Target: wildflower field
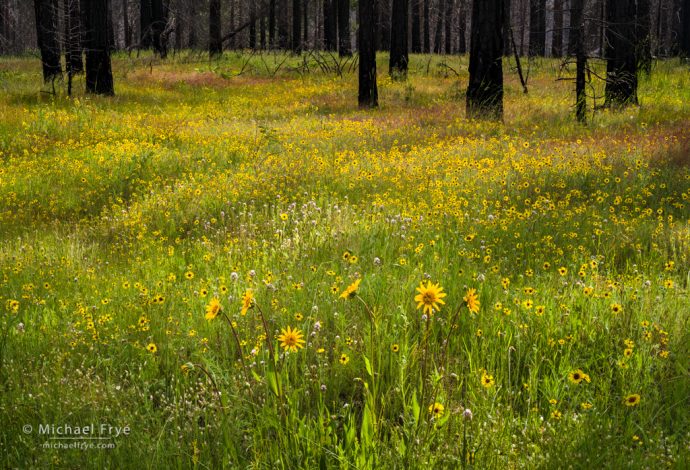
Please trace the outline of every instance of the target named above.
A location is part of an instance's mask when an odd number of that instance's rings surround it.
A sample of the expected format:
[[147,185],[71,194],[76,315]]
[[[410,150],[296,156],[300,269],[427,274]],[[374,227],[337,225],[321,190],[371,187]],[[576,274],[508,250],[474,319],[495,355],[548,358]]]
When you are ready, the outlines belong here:
[[[385,54],[379,57],[380,110],[356,109],[356,73],[328,74],[304,58],[229,53],[213,63],[184,54],[162,63],[148,57],[115,56],[115,98],[42,93],[38,59],[5,57],[0,64],[0,468],[491,468],[688,468],[690,456],[690,69],[676,61],[658,62],[640,84],[640,107],[590,113],[587,128],[574,122],[572,81],[557,80],[559,63],[545,59],[532,62],[527,95],[506,63],[505,123],[469,121],[464,117],[467,59],[413,56],[408,82],[388,79]],[[64,448],[52,444],[92,424],[104,448]],[[130,430],[117,435],[101,425]]]

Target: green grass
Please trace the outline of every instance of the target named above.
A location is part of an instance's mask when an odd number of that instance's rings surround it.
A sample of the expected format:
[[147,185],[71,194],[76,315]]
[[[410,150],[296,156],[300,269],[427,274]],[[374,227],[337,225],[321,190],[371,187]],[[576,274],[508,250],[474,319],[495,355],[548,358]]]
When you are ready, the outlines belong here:
[[[527,96],[506,63],[505,123],[468,122],[463,115],[468,58],[413,56],[408,82],[390,81],[385,54],[379,58],[380,110],[356,109],[356,78],[347,62],[343,75],[321,70],[314,58],[228,54],[214,63],[185,52],[163,63],[148,56],[115,56],[116,97],[42,93],[38,61],[31,58],[5,58],[0,68],[0,460],[6,468],[462,468],[685,468],[688,460],[690,224],[690,70],[676,61],[659,62],[640,84],[640,105],[617,112],[591,109],[586,128],[574,122],[572,81],[557,80],[558,63],[544,59],[531,64]],[[129,426],[132,434],[102,441],[116,445],[108,449],[49,449],[40,425],[91,425]],[[429,317],[416,307],[416,289],[428,280],[445,288],[445,303]],[[288,326],[304,333],[305,348],[285,354],[277,338]],[[464,299],[475,288],[481,307],[473,313]],[[210,321],[205,310],[215,297],[223,309]],[[243,316],[242,297],[249,290],[256,301]],[[351,299],[339,295],[359,278],[361,283]],[[568,380],[575,370],[588,375],[590,382]],[[593,92],[601,105],[602,84],[593,82]],[[428,411],[435,402],[444,408],[438,417]],[[638,395],[640,403],[626,407],[625,399]]]

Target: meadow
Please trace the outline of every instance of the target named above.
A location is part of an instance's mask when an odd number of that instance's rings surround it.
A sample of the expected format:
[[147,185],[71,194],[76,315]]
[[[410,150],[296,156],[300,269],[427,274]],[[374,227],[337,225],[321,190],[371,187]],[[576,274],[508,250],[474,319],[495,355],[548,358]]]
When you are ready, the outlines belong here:
[[[124,55],[114,57],[115,98],[45,93],[35,57],[2,58],[0,73],[0,468],[466,468],[497,469],[688,468],[690,457],[690,68],[676,61],[659,61],[640,83],[640,107],[591,112],[586,128],[574,122],[572,81],[558,79],[559,62],[543,59],[530,64],[529,94],[525,94],[507,63],[504,124],[465,120],[466,57],[413,56],[408,81],[392,81],[386,76],[387,55],[379,56],[380,110],[356,109],[356,77],[347,64],[340,75],[304,58],[228,53],[214,63],[186,53],[165,61]],[[86,449],[47,448],[41,425],[87,426],[93,423],[131,428],[129,435],[104,435],[114,448]],[[589,91],[601,95],[601,82]]]

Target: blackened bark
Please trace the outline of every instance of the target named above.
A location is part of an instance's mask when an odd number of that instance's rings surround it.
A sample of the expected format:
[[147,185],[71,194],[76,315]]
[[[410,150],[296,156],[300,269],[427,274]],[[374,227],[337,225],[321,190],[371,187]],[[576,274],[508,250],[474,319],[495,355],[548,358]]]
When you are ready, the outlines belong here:
[[437,15],[436,27],[434,37],[434,52],[438,54],[442,53],[443,51],[442,37],[443,25],[445,5],[445,0],[439,0],[437,7]]
[[454,7],[454,0],[445,0],[445,24],[444,39],[445,45],[444,49],[446,54],[452,54],[452,45],[451,41],[452,37],[452,19]]
[[222,55],[222,44],[221,21],[221,4],[220,0],[210,0],[209,5],[209,55],[212,57],[216,57]]
[[[467,15],[466,0],[458,0],[458,9],[459,13],[458,26],[458,54],[464,54],[467,52],[466,41],[466,33]],[[510,0],[504,0],[507,2]]]
[[131,26],[129,22],[129,0],[122,0],[122,9],[124,32],[124,43],[125,49],[130,49],[132,40],[132,35]]
[[651,65],[652,61],[651,52],[651,9],[650,0],[637,0],[637,10],[635,26],[636,30],[636,46],[637,62],[639,70],[647,75],[651,74]]
[[266,49],[267,45],[266,22],[267,21],[266,17],[262,15],[259,21],[259,29],[260,43],[260,47],[262,50]]
[[359,26],[358,33],[359,67],[358,82],[358,103],[361,108],[378,107],[378,97],[376,75],[376,0],[359,0],[358,5]]
[[545,0],[530,0],[530,37],[529,50],[530,56],[545,56],[545,35],[546,29]]
[[390,48],[389,67],[389,74],[393,77],[398,77],[402,78],[406,76],[408,68],[409,57],[408,56],[408,9],[409,7],[408,0],[393,0],[392,8]]
[[512,27],[511,14],[511,0],[504,0],[504,16],[503,39],[503,53],[505,56],[509,56],[513,54],[513,49],[511,41],[511,35],[510,28]]
[[290,45],[289,38],[289,25],[288,0],[278,0],[278,10],[279,14],[277,19],[278,21],[278,32],[277,36],[278,42],[278,48],[284,50],[288,49]]
[[196,28],[196,24],[195,20],[198,12],[196,2],[189,2],[188,6],[189,20],[189,26],[188,45],[192,50],[198,47],[197,35]]
[[411,49],[412,53],[420,53],[422,49],[421,46],[421,27],[420,8],[420,4],[419,0],[411,0],[412,18],[412,26]]
[[607,6],[606,54],[607,62],[607,70],[605,92],[605,106],[616,107],[638,103],[637,94],[637,57],[635,49],[636,41],[635,27],[636,15],[636,0],[618,0],[610,2]]
[[41,56],[43,78],[46,83],[51,81],[62,74],[60,58],[60,47],[58,39],[58,9],[57,0],[34,0],[34,4],[36,23],[37,41]]
[[[151,4],[152,0],[140,0],[140,13],[139,17],[140,21],[140,46],[145,49],[151,48],[152,44],[151,28],[152,18],[152,8]],[[84,9],[84,4],[89,2],[89,0],[82,0],[82,5]]]
[[309,43],[309,33],[308,35],[309,27],[308,29],[309,23],[309,0],[304,0],[303,3],[302,13],[303,15],[303,47],[307,48]]
[[74,74],[84,71],[82,55],[81,27],[79,3],[78,0],[64,0],[64,8],[65,14],[64,18],[65,34],[65,60],[67,72],[70,77]]
[[583,13],[584,0],[571,0],[570,21],[570,43],[573,52],[576,58],[576,120],[581,123],[586,123],[586,105],[585,82],[585,72],[587,59],[585,51]]
[[87,21],[85,25],[86,73],[86,84],[87,92],[104,95],[114,95],[114,88],[110,56],[111,46],[109,42],[110,34],[109,30],[108,11],[109,0],[89,0],[86,15]]
[[323,13],[324,35],[324,48],[328,51],[333,51],[337,50],[337,0],[323,0]]
[[292,12],[292,42],[291,46],[293,53],[300,54],[302,50],[302,46],[301,23],[302,19],[301,8],[301,0],[292,0],[293,11]]
[[256,47],[256,41],[257,31],[256,27],[257,21],[256,2],[251,1],[249,5],[249,14],[250,18],[249,33],[249,48],[255,51]]
[[377,32],[378,41],[376,46],[378,50],[390,50],[391,21],[391,0],[377,0],[376,2],[378,22],[375,27]]
[[167,40],[161,36],[167,24],[167,10],[163,4],[163,0],[141,0],[140,9],[140,28],[141,36],[140,43],[143,48],[151,48],[163,58],[167,55]]
[[275,35],[276,29],[276,0],[269,0],[269,8],[268,31],[268,35],[269,47],[271,48],[275,47],[276,43],[276,39]]
[[680,45],[679,49],[680,55],[686,58],[690,58],[690,0],[683,0],[682,5],[681,12],[681,16],[683,27],[681,34],[681,38]]
[[338,27],[339,49],[339,55],[342,57],[347,57],[352,55],[350,28],[350,0],[338,0]]
[[430,53],[431,51],[430,38],[431,34],[430,29],[430,4],[431,0],[420,0],[423,1],[423,53]]
[[501,120],[503,116],[503,84],[502,63],[503,41],[502,35],[504,15],[503,0],[473,0],[469,71],[470,77],[466,97],[466,113],[468,118],[481,118]]
[[554,18],[553,25],[552,50],[551,52],[553,57],[561,57],[563,54],[563,0],[554,0],[554,7],[553,12]]

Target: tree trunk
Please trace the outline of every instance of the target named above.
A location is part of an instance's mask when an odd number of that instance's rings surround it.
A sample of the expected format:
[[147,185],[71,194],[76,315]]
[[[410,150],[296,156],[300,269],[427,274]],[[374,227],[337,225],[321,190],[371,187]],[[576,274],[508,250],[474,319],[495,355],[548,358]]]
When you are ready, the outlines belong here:
[[409,58],[408,57],[408,9],[409,7],[408,0],[393,0],[392,8],[390,48],[389,67],[389,74],[393,77],[404,78],[407,74]]
[[[466,41],[466,33],[467,17],[466,0],[458,0],[459,21],[458,22],[458,54],[464,54],[467,52]],[[509,3],[509,0],[505,1]]]
[[430,4],[431,0],[422,0],[423,2],[423,49],[424,53],[431,53],[430,38]]
[[690,58],[690,0],[683,0],[681,11],[681,16],[683,27],[681,33],[681,38],[679,50],[681,56],[686,58]]
[[87,92],[104,95],[114,95],[114,87],[111,66],[109,36],[108,6],[109,0],[89,0],[86,14],[87,22],[85,26],[86,36],[86,84]]
[[222,44],[221,21],[221,4],[220,0],[210,0],[209,5],[209,54],[212,58],[220,56],[222,53]]
[[301,23],[302,19],[301,8],[301,0],[292,0],[292,8],[293,6],[292,15],[292,51],[296,54],[300,54],[302,50],[302,44]]
[[637,0],[637,12],[635,25],[636,29],[636,46],[637,62],[639,70],[649,76],[651,72],[651,65],[652,61],[651,52],[651,9],[650,0]]
[[502,35],[504,15],[503,0],[473,0],[469,71],[470,77],[466,97],[466,113],[468,118],[481,118],[501,120],[503,116],[503,84],[502,63],[503,41]]
[[145,48],[151,48],[163,58],[167,55],[167,41],[161,36],[166,27],[167,21],[166,9],[163,4],[163,0],[141,0],[140,11],[140,16],[141,46]]
[[554,0],[554,7],[553,12],[554,18],[553,23],[554,27],[553,31],[552,48],[552,56],[557,57],[561,57],[563,54],[563,13],[564,9],[563,4],[563,0]]
[[342,57],[347,57],[352,55],[352,51],[350,29],[350,0],[338,0],[338,26],[339,48],[339,55]]
[[376,46],[378,50],[390,50],[390,44],[391,26],[390,22],[391,18],[391,0],[377,0],[376,2],[378,23],[375,27],[377,32],[378,41]]
[[64,8],[65,14],[64,18],[65,34],[65,62],[68,75],[70,77],[77,73],[83,72],[84,69],[82,55],[81,27],[80,14],[80,8],[78,0],[64,0]]
[[437,5],[436,26],[434,37],[434,52],[437,54],[441,54],[443,51],[442,35],[443,29],[443,25],[445,5],[445,0],[439,0]]
[[584,0],[571,0],[570,23],[570,42],[574,54],[576,58],[576,120],[581,123],[586,123],[586,111],[585,72],[587,59],[585,54],[583,12]]
[[376,68],[376,0],[358,0],[358,7],[359,24],[358,35],[359,64],[358,83],[358,103],[361,108],[372,107],[378,107],[378,100]]
[[511,0],[504,0],[504,16],[503,39],[503,53],[506,57],[512,55],[513,51],[511,40],[511,36],[510,29],[512,25],[511,14]]
[[618,107],[638,103],[637,94],[637,73],[636,34],[635,24],[636,18],[636,0],[618,0],[610,2],[607,6],[606,54],[607,62],[607,70],[605,92],[605,106],[612,107]]
[[249,32],[249,48],[255,51],[256,47],[256,40],[257,32],[256,25],[257,21],[256,2],[251,1],[249,5],[249,15],[250,19]]
[[309,21],[309,0],[304,0],[302,11],[303,17],[303,47],[308,48],[309,46],[309,33],[308,35],[309,27],[308,29]]
[[195,20],[197,16],[197,9],[196,2],[189,2],[188,7],[189,18],[188,21],[189,30],[188,39],[188,46],[190,49],[194,49],[198,47],[197,36],[197,31],[196,24]]
[[290,44],[289,41],[289,23],[288,0],[279,0],[278,5],[279,9],[278,10],[279,14],[278,19],[278,48],[283,50],[287,50]]
[[412,53],[420,53],[422,49],[421,46],[421,26],[420,9],[420,5],[419,0],[411,0],[412,18],[412,26],[411,49]]
[[[139,17],[140,21],[140,47],[146,49],[151,48],[152,44],[151,28],[152,18],[152,9],[151,2],[154,0],[140,0],[140,13]],[[82,0],[82,5],[89,2],[89,0]]]
[[445,24],[444,39],[445,45],[444,49],[446,54],[452,54],[452,41],[451,43],[452,35],[452,19],[454,8],[454,0],[445,0],[446,4],[445,13]]
[[[276,39],[275,35],[276,29],[276,0],[269,0],[269,8],[268,31],[268,35],[269,47],[274,48],[276,44]],[[329,1],[325,0],[323,1]]]
[[545,11],[546,9],[545,0],[530,0],[530,42],[529,46],[530,56],[545,56],[545,47],[546,19]]
[[34,0],[34,4],[36,23],[37,41],[41,56],[42,68],[44,82],[48,83],[62,74],[60,58],[60,47],[58,39],[58,7],[57,0]]
[[265,50],[267,46],[267,44],[266,19],[264,15],[262,15],[259,21],[259,28],[260,44],[260,49]]
[[328,51],[333,51],[337,50],[337,0],[323,0],[324,4],[323,16],[324,30],[324,48]]

